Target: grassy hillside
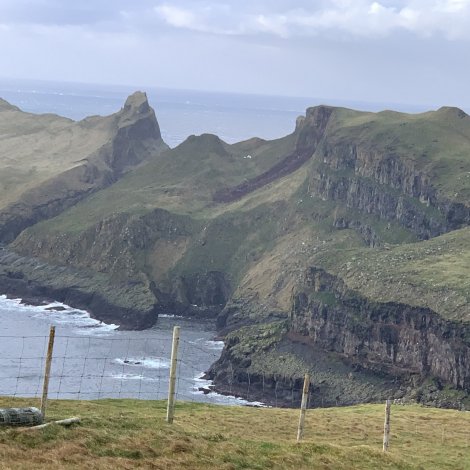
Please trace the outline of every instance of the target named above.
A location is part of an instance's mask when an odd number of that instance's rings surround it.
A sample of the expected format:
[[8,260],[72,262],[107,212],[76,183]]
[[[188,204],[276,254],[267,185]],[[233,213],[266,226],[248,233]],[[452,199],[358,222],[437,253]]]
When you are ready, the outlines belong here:
[[[214,135],[191,136],[177,147],[153,159],[144,166],[131,172],[114,185],[93,195],[49,222],[41,225],[41,231],[73,232],[85,228],[114,213],[142,214],[158,207],[179,213],[186,213],[198,217],[212,217],[238,206],[229,204],[213,205],[212,196],[218,190],[225,187],[233,187],[267,171],[294,150],[298,132],[284,138],[269,142],[255,139],[232,145],[227,144]],[[389,111],[378,113],[366,113],[335,107],[327,131],[326,141],[331,148],[345,144],[376,153],[378,158],[392,155],[426,175],[433,187],[450,199],[468,204],[470,199],[470,117],[455,108],[442,108],[438,111],[419,114],[406,114]],[[314,160],[305,166],[317,167],[325,158],[322,154],[324,147],[320,147]],[[282,188],[296,179],[295,174],[282,178]],[[278,185],[269,184],[267,188],[275,194]],[[267,191],[263,188],[255,192],[256,198]],[[250,193],[245,199],[254,201]],[[308,133],[308,126],[301,132]]]
[[433,182],[433,186],[451,198],[468,203],[470,199],[470,160],[469,156],[470,138],[470,117],[458,108],[444,107],[436,111],[417,114],[410,114],[387,111],[376,113],[364,113],[340,108],[335,115],[335,132],[333,137],[338,141],[355,142],[362,146],[370,148],[376,151],[396,155],[415,164],[417,168],[429,175]]
[[0,105],[0,242],[10,242],[24,229],[42,220],[51,218],[98,190],[115,182],[125,173],[169,148],[161,139],[160,130],[153,109],[149,106],[145,93],[137,92],[128,98],[120,111],[108,117],[90,117],[78,122],[52,115],[34,115],[25,113],[3,101]]
[[[458,189],[461,200],[470,184],[465,169],[470,163],[470,118],[457,110],[444,108],[438,111],[414,115],[391,112],[367,113],[335,108],[328,126],[324,145],[319,148],[313,158],[296,171],[255,191],[232,203],[216,204],[211,197],[222,187],[233,187],[266,171],[294,150],[299,135],[308,134],[308,121],[294,133],[282,139],[268,142],[256,138],[230,146],[214,135],[191,136],[176,148],[163,153],[125,175],[120,181],[96,193],[54,218],[44,221],[25,231],[15,244],[19,250],[58,262],[64,261],[59,253],[92,253],[102,224],[122,213],[125,219],[134,220],[159,208],[178,214],[188,215],[194,220],[185,234],[139,241],[138,246],[123,246],[122,236],[108,231],[105,236],[108,244],[116,243],[112,251],[133,258],[150,279],[159,282],[183,275],[216,270],[228,274],[235,297],[258,299],[264,308],[254,308],[254,316],[271,309],[288,311],[291,291],[300,271],[310,264],[318,264],[343,277],[351,287],[380,301],[395,300],[432,308],[446,316],[454,318],[468,318],[468,288],[463,271],[469,250],[464,231],[457,233],[435,251],[437,258],[427,249],[434,242],[397,246],[404,243],[417,242],[416,236],[393,219],[385,220],[346,205],[343,201],[324,200],[311,192],[311,176],[326,159],[334,169],[336,155],[322,154],[326,148],[342,148],[343,144],[369,149],[377,158],[369,163],[372,167],[390,154],[397,155],[405,165],[410,162],[426,175],[436,189],[444,191],[444,183]],[[89,263],[78,254],[67,258],[67,263],[93,267],[97,263],[106,271],[106,263],[97,252]],[[420,211],[433,215],[438,210],[408,196]],[[336,178],[355,178],[353,169],[338,168],[334,173]],[[372,183],[399,198],[400,188],[378,182]],[[372,233],[380,245],[373,249],[364,247]],[[337,226],[342,219],[353,220],[348,227]],[[444,252],[450,256],[442,266]],[[460,246],[456,252],[451,246],[456,243]],[[403,264],[410,256],[414,261]],[[58,243],[66,248],[56,250]],[[449,171],[455,180],[447,178]]]
[[[343,381],[339,344],[345,344],[349,362],[368,371],[361,386],[352,384],[352,402],[380,399],[363,392],[369,382],[382,381],[384,357],[401,361],[398,369],[393,369],[397,396],[408,396],[433,374],[469,392],[470,355],[462,321],[470,321],[468,269],[470,258],[470,117],[454,107],[413,115],[387,111],[372,113],[322,106],[308,109],[291,135],[272,141],[254,139],[230,145],[213,135],[191,136],[174,149],[153,153],[138,147],[145,158],[98,190],[24,230],[9,247],[27,257],[32,255],[49,263],[99,272],[119,291],[121,285],[140,285],[147,304],[157,304],[160,312],[218,316],[218,326],[225,332],[248,325],[287,321],[293,341],[277,340],[298,361],[315,362],[307,347],[321,345],[325,354],[334,351],[339,355],[325,361],[325,370],[334,368],[334,385]],[[313,294],[304,301],[301,320],[294,324],[292,309],[310,269],[323,268],[348,288],[352,315],[346,316],[340,291]],[[454,335],[451,342],[446,331],[419,330],[419,322],[392,321],[387,302],[402,310],[414,306],[413,316],[445,316]],[[292,371],[280,360],[279,348],[273,347],[268,358],[270,378],[276,385],[280,375],[289,378]],[[238,378],[242,383],[255,352],[265,353],[254,344],[239,362]],[[139,147],[140,131],[157,126],[153,120],[134,124],[135,142]],[[126,165],[128,135],[119,137],[119,161]],[[364,338],[359,332],[371,310],[375,319],[368,318],[370,330]],[[222,355],[229,370],[233,359],[228,345]],[[366,362],[368,352],[374,348],[380,360]],[[427,358],[434,357],[431,370]]]
[[293,136],[267,143],[261,140],[231,145],[227,144],[214,135],[205,134],[201,136],[191,136],[176,148],[157,156],[145,165],[131,172],[106,190],[98,192],[56,218],[39,226],[41,231],[50,231],[73,232],[84,229],[111,214],[119,212],[137,215],[141,215],[157,208],[163,208],[172,212],[197,215],[202,210],[206,216],[213,208],[212,193],[221,187],[235,185],[260,172],[290,151],[293,145]]
[[[103,400],[93,402],[51,401],[47,419],[61,419],[73,416],[80,416],[83,422],[68,429],[55,425],[40,431],[19,432],[15,429],[0,428],[0,445],[2,456],[1,468],[16,469],[57,469],[61,468],[122,469],[137,468],[160,469],[267,469],[291,470],[298,469],[391,469],[404,470],[432,468],[462,470],[470,468],[469,435],[470,418],[468,413],[421,408],[416,406],[392,406],[390,453],[382,454],[383,405],[308,410],[304,440],[300,445],[295,442],[298,417],[298,410],[261,409],[213,406],[198,404],[177,404],[175,422],[172,426],[165,423],[165,402],[118,400]],[[1,398],[0,405],[6,406],[31,404],[31,400]]]
[[398,301],[406,304],[430,308],[445,317],[456,320],[470,321],[470,279],[468,275],[470,263],[470,230],[468,227],[425,241],[373,250],[365,249],[338,250],[334,256],[323,253],[316,258],[315,263],[338,275],[353,289],[374,300],[381,302]]
[[79,123],[53,114],[37,115],[22,112],[17,108],[8,105],[3,102],[0,107],[0,208],[18,199],[23,192],[39,185],[43,182],[79,164],[81,160],[90,155],[107,142],[111,137],[113,130],[113,118],[90,118]]

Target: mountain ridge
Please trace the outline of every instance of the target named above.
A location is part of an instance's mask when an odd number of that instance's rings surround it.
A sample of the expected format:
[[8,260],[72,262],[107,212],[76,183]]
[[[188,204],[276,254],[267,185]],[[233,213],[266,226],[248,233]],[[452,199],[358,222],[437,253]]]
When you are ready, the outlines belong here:
[[[42,152],[49,163],[50,171],[40,179],[40,184],[35,184],[33,180],[35,173],[40,172],[41,156],[35,158],[39,162],[34,166],[23,157],[20,162],[13,156],[22,150],[9,148],[2,160],[7,164],[9,160],[13,160],[7,168],[21,167],[24,173],[31,174],[29,187],[17,195],[17,199],[0,206],[0,240],[11,241],[28,226],[58,214],[65,207],[70,207],[88,195],[113,183],[129,170],[143,161],[150,152],[159,153],[167,148],[162,139],[154,112],[150,108],[145,94],[138,92],[130,97],[120,112],[108,117],[95,119],[93,125],[88,121],[84,129],[83,121],[75,122],[67,119],[65,127],[57,130],[65,136],[47,133],[47,122],[51,119],[60,121],[64,118],[48,115],[29,115],[14,107],[7,109],[15,114],[4,119],[13,122],[16,114],[20,115],[18,119],[31,121],[31,117],[42,122],[46,120],[43,126],[46,130],[35,129],[35,141],[42,139]],[[95,144],[81,149],[80,142],[75,144],[76,149],[71,152],[74,142],[69,134],[74,132],[85,135],[92,132],[92,128],[97,128],[96,132],[99,136]],[[57,139],[63,148],[64,153],[47,155]],[[21,133],[22,129],[12,128],[11,132]],[[6,142],[19,139],[10,135]],[[7,158],[10,153],[13,157]]]
[[[455,406],[468,402],[469,345],[470,297],[464,267],[470,253],[470,117],[454,107],[414,115],[388,111],[373,113],[326,106],[310,107],[297,121],[294,133],[270,142],[256,138],[230,145],[213,135],[191,136],[173,150],[154,143],[159,126],[143,93],[127,99],[113,140],[98,160],[110,179],[53,211],[12,232],[0,231],[4,242],[23,259],[36,258],[51,266],[96,273],[109,303],[125,308],[126,300],[108,293],[124,285],[138,286],[141,305],[152,305],[150,318],[156,319],[159,312],[217,318],[218,328],[227,335],[222,357],[209,372],[220,391],[225,391],[228,380],[252,383],[254,389],[268,382],[281,394],[287,394],[292,381],[300,380],[302,367],[325,376],[324,396],[345,392],[340,374],[364,371],[358,383],[347,379],[350,400],[373,401],[384,397],[409,398],[420,392],[424,402]],[[450,402],[425,387],[434,379],[455,388],[455,400]],[[363,387],[376,376],[389,377],[366,396]],[[325,368],[317,371],[312,361],[313,349],[325,358]],[[21,272],[26,285],[34,273],[25,261]],[[7,265],[1,274],[7,285],[20,284],[8,274]],[[440,365],[434,351],[445,351],[445,366]],[[81,122],[84,127],[98,124],[92,118]],[[148,146],[140,143],[139,135],[151,140]],[[126,316],[126,327],[132,327],[132,314]],[[452,331],[452,340],[447,339],[445,331]],[[374,360],[380,352],[383,361]]]

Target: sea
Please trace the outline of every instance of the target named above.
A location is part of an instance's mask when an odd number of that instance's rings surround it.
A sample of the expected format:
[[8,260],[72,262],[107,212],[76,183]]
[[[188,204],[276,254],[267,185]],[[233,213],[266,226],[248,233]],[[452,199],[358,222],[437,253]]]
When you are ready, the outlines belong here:
[[[39,397],[41,393],[44,362],[50,327],[55,325],[56,331],[49,394],[51,398],[70,399],[130,398],[147,399],[163,399],[167,396],[172,333],[174,325],[180,326],[181,336],[178,359],[177,399],[234,405],[263,405],[261,403],[230,396],[224,396],[214,392],[210,381],[204,378],[204,374],[220,356],[224,343],[217,339],[215,325],[209,321],[198,321],[170,316],[161,316],[153,328],[143,331],[121,331],[118,325],[107,325],[91,318],[88,312],[55,302],[38,306],[24,305],[20,299],[8,299],[0,286],[0,395],[31,397]],[[37,114],[54,113],[77,121],[91,115],[108,115],[121,110],[127,96],[137,90],[146,92],[151,106],[155,109],[163,138],[170,147],[175,147],[191,135],[214,133],[229,144],[256,136],[266,139],[277,139],[292,132],[297,118],[310,106],[328,104],[372,111],[391,108],[409,112],[424,111],[420,106],[326,100],[316,98],[255,95],[160,88],[49,82],[26,80],[0,79],[0,97],[17,106],[24,111]]]

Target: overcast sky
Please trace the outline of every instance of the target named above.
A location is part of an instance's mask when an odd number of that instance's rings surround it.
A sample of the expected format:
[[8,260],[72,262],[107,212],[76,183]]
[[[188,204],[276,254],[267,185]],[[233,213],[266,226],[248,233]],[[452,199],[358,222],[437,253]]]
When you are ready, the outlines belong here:
[[445,104],[466,107],[470,106],[470,0],[205,0],[180,0],[170,1],[146,0],[0,0],[0,77],[117,84],[289,95],[390,103],[405,103],[434,106]]

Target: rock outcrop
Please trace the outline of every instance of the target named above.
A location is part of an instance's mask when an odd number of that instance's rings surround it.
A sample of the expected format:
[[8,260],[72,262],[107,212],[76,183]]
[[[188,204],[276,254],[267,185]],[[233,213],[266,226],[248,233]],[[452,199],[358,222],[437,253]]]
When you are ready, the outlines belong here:
[[427,239],[470,224],[470,207],[466,204],[451,201],[439,194],[433,186],[430,176],[423,171],[417,169],[413,163],[392,154],[383,154],[379,152],[364,149],[353,144],[347,144],[331,147],[327,140],[318,152],[319,165],[312,173],[309,186],[311,195],[327,200],[340,201],[348,207],[369,214],[375,215],[385,220],[397,221],[403,226],[413,231],[421,239]]
[[[17,200],[0,209],[0,242],[10,242],[24,229],[42,220],[54,217],[91,194],[114,183],[124,174],[144,161],[148,160],[168,148],[162,139],[154,111],[150,108],[145,93],[137,92],[128,98],[122,110],[109,118],[101,118],[107,120],[109,140],[91,154],[84,154],[67,169],[55,173],[41,183],[25,190]],[[81,128],[92,134],[94,128],[103,125],[99,118],[89,118],[72,125]],[[73,134],[69,126],[62,132]],[[68,139],[66,134],[63,139]]]
[[3,294],[22,298],[31,303],[40,302],[47,299],[63,302],[76,308],[80,308],[89,312],[92,317],[107,323],[119,324],[121,329],[143,329],[150,328],[157,320],[158,314],[163,308],[158,302],[149,288],[141,279],[136,279],[118,282],[92,271],[88,270],[51,265],[37,258],[20,256],[3,247],[0,251],[0,285]]
[[362,367],[394,376],[413,373],[423,376],[432,376],[470,392],[470,325],[444,319],[431,310],[397,303],[380,304],[364,298],[356,293],[349,292],[342,281],[318,268],[311,268],[306,272],[303,291],[301,285],[294,297],[291,315],[291,331],[304,337],[323,350],[332,351],[352,360],[360,361]]

